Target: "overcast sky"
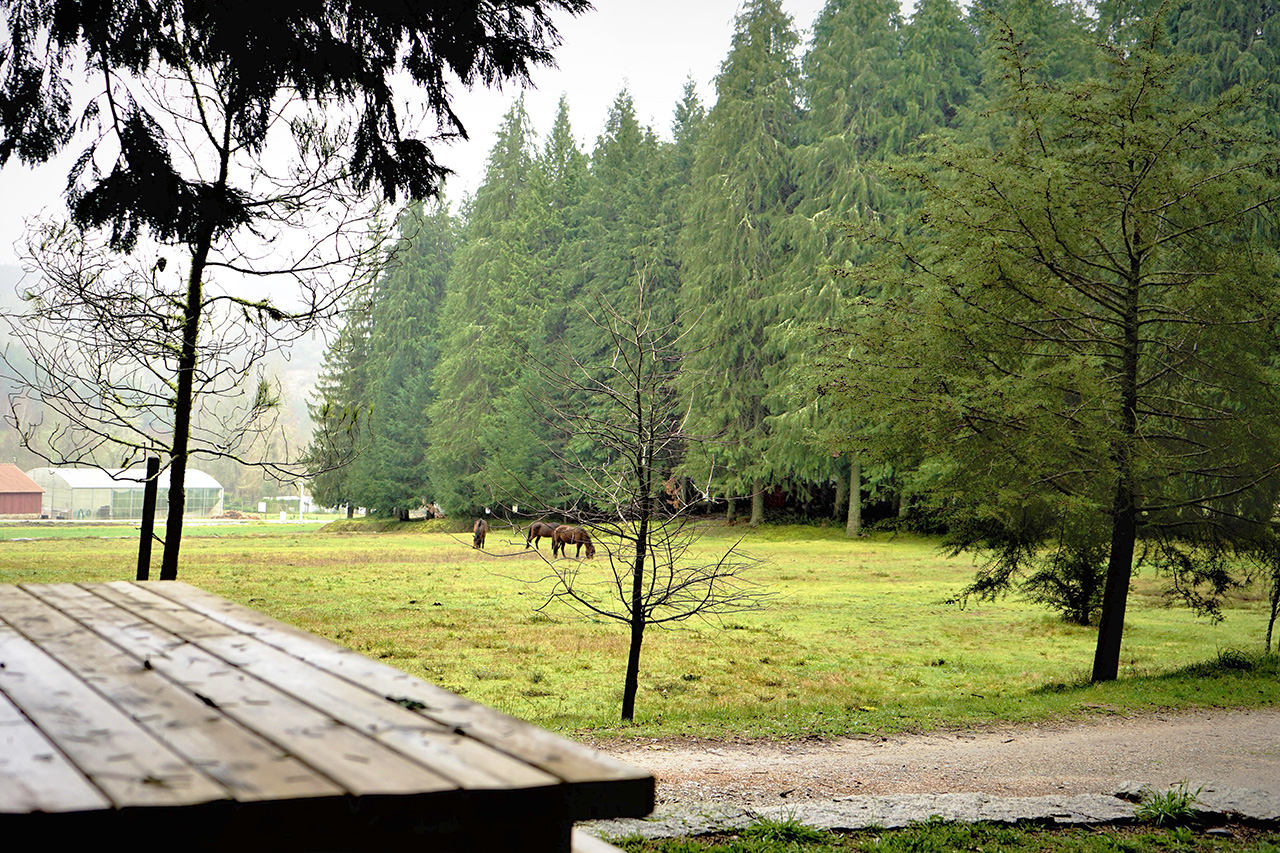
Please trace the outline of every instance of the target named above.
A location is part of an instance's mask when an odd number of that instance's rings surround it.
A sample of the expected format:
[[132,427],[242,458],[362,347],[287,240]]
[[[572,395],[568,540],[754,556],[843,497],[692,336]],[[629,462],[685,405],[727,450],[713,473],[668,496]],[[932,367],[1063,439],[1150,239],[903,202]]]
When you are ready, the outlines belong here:
[[[557,68],[538,69],[534,76],[535,88],[526,92],[526,108],[540,135],[548,130],[561,94],[567,95],[574,132],[584,150],[590,151],[604,123],[609,105],[624,86],[630,91],[640,120],[664,138],[670,138],[671,118],[687,78],[692,77],[706,106],[714,102],[714,77],[727,53],[740,0],[596,0],[597,9],[575,19],[566,17],[558,24],[564,43],[556,50]],[[457,173],[448,186],[448,197],[454,201],[477,187],[500,120],[520,89],[511,86],[501,91],[456,92],[455,107],[467,128],[470,140],[439,148],[436,158]],[[14,245],[22,233],[24,219],[43,210],[62,211],[61,192],[68,166],[62,162],[31,173],[12,161],[0,174],[0,265],[17,263]],[[804,42],[824,0],[782,0]]]

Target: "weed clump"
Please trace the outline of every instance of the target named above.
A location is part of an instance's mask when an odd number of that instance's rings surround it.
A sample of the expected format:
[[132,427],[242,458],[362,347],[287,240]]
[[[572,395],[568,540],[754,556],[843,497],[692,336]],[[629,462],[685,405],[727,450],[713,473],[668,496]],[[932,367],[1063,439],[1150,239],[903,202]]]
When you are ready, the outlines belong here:
[[1162,793],[1154,793],[1144,799],[1135,812],[1135,819],[1141,823],[1152,824],[1159,827],[1187,826],[1199,822],[1199,812],[1196,807],[1202,787],[1190,792],[1187,788],[1187,784],[1183,781],[1178,787]]

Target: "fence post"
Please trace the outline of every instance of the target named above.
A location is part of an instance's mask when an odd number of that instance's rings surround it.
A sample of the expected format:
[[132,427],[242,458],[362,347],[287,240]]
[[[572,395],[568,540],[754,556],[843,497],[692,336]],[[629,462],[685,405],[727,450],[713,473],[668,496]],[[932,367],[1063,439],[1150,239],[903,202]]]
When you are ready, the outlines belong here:
[[160,461],[158,457],[148,457],[146,467],[146,478],[144,488],[144,500],[141,527],[136,580],[148,581],[155,513],[158,493],[158,478]]

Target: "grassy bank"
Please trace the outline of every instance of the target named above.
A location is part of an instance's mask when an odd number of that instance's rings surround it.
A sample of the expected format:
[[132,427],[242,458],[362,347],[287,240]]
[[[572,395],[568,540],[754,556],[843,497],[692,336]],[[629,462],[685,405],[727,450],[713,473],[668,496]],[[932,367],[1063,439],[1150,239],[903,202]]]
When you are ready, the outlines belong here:
[[989,824],[972,825],[931,822],[899,830],[839,834],[820,832],[789,822],[765,822],[730,837],[681,839],[648,842],[635,840],[618,842],[629,853],[951,853],[958,850],[1009,853],[1193,853],[1210,850],[1219,853],[1275,853],[1280,850],[1280,833],[1233,826],[1228,836],[1210,835],[1197,828],[1113,827],[1058,829],[1038,827],[1013,827]]
[[[485,554],[470,549],[470,535],[445,521],[402,525],[286,525],[262,523],[190,528],[184,536],[181,579],[231,598],[516,715],[561,730],[644,736],[787,737],[909,730],[1161,708],[1273,705],[1280,697],[1275,658],[1259,658],[1266,617],[1260,590],[1247,590],[1228,605],[1224,622],[1216,625],[1165,604],[1158,579],[1140,574],[1131,597],[1120,680],[1102,686],[1087,684],[1095,634],[1015,598],[963,607],[945,603],[974,573],[971,559],[945,557],[931,538],[880,535],[850,542],[836,529],[711,527],[701,546],[714,553],[744,536],[743,548],[761,561],[750,576],[776,596],[765,610],[646,634],[636,727],[617,725],[627,638],[621,625],[546,605],[546,567],[515,532],[494,528]],[[17,525],[0,527],[0,582],[127,579],[133,576],[137,533],[132,527]]]

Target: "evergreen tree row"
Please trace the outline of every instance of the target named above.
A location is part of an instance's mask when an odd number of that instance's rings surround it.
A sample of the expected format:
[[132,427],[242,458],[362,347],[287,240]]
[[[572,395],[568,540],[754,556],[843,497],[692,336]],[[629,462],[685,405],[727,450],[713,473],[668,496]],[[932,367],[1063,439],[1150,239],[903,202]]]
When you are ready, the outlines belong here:
[[[998,141],[1011,131],[1012,118],[997,94],[1005,85],[999,51],[1011,49],[995,35],[1006,25],[1022,34],[1020,67],[1048,82],[1081,79],[1096,71],[1090,43],[1113,39],[1158,10],[1157,0],[1119,0],[1088,5],[1058,0],[979,0],[964,10],[955,0],[921,0],[906,18],[897,0],[829,0],[805,45],[779,0],[746,1],[707,107],[689,82],[665,138],[639,121],[629,93],[620,92],[590,153],[579,149],[564,99],[544,139],[538,139],[521,99],[505,115],[480,186],[455,215],[440,202],[416,205],[398,223],[402,240],[386,275],[355,303],[329,352],[312,407],[314,494],[322,504],[362,506],[377,514],[400,515],[431,501],[455,515],[494,505],[556,506],[590,497],[566,493],[557,460],[604,454],[567,424],[543,417],[560,392],[540,382],[532,362],[555,363],[567,350],[589,365],[610,358],[609,344],[576,306],[626,301],[643,277],[652,300],[686,324],[680,391],[689,404],[687,434],[698,436],[671,477],[672,487],[761,521],[770,495],[857,509],[861,496],[902,501],[899,460],[854,458],[861,432],[886,427],[836,414],[803,380],[819,328],[851,299],[876,297],[845,272],[871,259],[879,244],[871,233],[908,235],[920,225],[921,195],[886,178],[885,165],[933,149],[937,138]],[[1203,58],[1182,85],[1194,97],[1213,97],[1235,84],[1263,85],[1257,108],[1273,132],[1280,112],[1280,20],[1268,4],[1183,0],[1167,12],[1168,41]]]

